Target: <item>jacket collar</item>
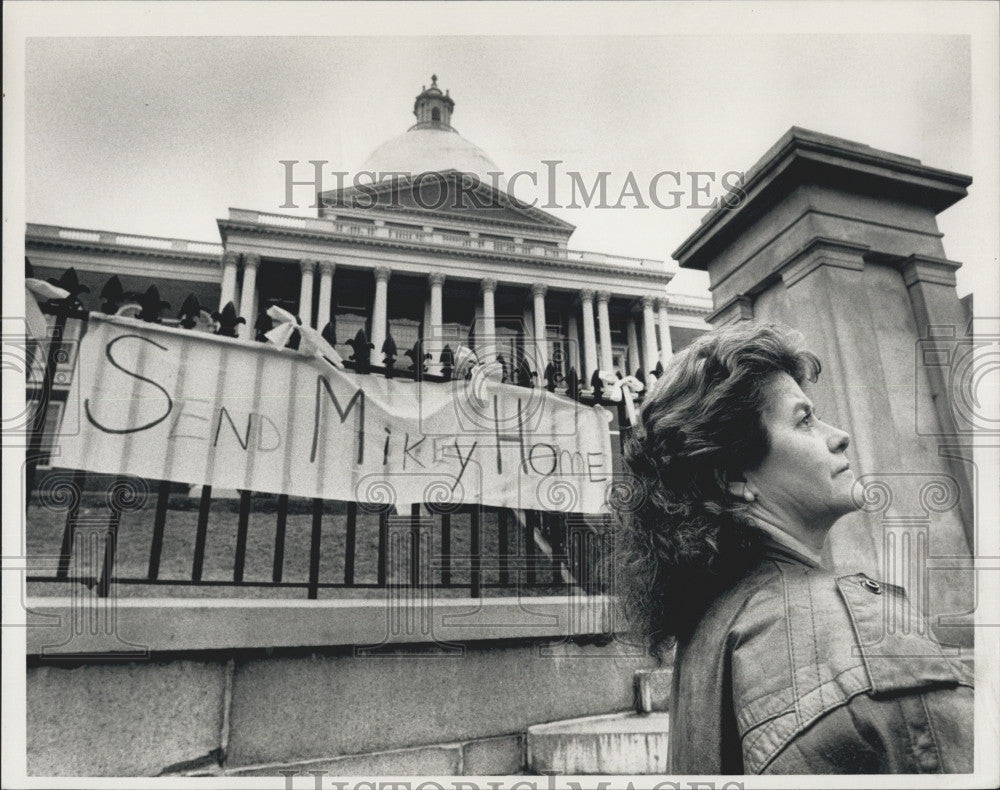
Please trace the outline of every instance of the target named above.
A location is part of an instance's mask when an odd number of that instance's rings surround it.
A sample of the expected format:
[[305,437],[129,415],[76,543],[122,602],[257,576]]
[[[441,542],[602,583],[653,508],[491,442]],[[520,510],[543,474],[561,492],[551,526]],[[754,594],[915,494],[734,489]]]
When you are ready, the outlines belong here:
[[797,562],[812,568],[818,568],[823,566],[822,560],[819,554],[799,540],[785,532],[765,524],[757,523],[758,528],[764,534],[763,548],[765,556]]

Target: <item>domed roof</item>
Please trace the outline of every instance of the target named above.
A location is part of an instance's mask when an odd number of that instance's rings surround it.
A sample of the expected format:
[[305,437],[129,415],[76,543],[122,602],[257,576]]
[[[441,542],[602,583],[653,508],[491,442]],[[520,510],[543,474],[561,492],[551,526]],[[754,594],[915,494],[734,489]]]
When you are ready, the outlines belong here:
[[450,170],[473,173],[489,185],[493,180],[487,173],[500,171],[495,162],[480,148],[460,135],[449,123],[455,104],[447,92],[442,93],[437,86],[437,76],[433,74],[431,88],[425,86],[415,101],[413,112],[418,121],[404,133],[383,143],[370,154],[361,169],[378,173],[403,172],[415,175],[425,172],[442,172]]
[[387,141],[374,150],[365,161],[362,170],[378,173],[406,172],[414,175],[425,172],[454,170],[476,174],[483,182],[492,183],[488,172],[499,172],[496,163],[480,148],[450,128],[415,128]]

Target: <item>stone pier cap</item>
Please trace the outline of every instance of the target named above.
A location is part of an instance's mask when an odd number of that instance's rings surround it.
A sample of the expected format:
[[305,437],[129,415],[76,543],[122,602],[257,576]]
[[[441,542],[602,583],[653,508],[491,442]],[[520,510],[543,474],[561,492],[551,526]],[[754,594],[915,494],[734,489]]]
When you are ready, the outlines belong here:
[[[716,305],[763,289],[784,266],[817,242],[864,249],[865,257],[890,262],[916,254],[934,259],[945,258],[934,216],[966,196],[972,177],[923,165],[918,159],[875,149],[867,145],[792,126],[745,175],[741,190],[736,190],[703,217],[698,228],[671,254],[681,267],[708,271]],[[725,284],[732,274],[737,282]]]

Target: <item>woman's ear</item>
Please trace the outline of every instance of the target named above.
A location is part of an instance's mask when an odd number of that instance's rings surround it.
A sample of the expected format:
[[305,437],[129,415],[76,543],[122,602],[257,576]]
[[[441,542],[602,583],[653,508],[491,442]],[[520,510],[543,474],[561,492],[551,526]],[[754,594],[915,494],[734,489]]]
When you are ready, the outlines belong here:
[[756,497],[753,491],[751,491],[746,481],[741,474],[735,473],[720,473],[716,475],[720,486],[732,496],[749,503],[755,501]]

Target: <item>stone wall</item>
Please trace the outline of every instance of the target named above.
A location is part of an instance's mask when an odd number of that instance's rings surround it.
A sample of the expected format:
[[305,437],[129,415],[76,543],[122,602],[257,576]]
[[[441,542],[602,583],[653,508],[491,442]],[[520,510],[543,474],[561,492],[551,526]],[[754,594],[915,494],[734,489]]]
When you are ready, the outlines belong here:
[[[155,776],[161,774],[201,774],[280,775],[280,770],[327,770],[332,774],[514,774],[524,767],[524,736],[529,725],[633,709],[635,671],[652,668],[652,660],[635,646],[594,634],[573,633],[563,617],[544,637],[481,638],[501,628],[518,606],[498,606],[492,624],[471,627],[467,641],[448,637],[433,645],[415,641],[380,644],[363,650],[354,644],[302,647],[233,647],[242,624],[227,632],[219,622],[244,620],[237,607],[215,607],[211,620],[197,607],[174,618],[203,624],[205,635],[196,639],[193,625],[168,628],[158,608],[135,605],[137,616],[119,612],[119,638],[152,646],[144,660],[114,660],[87,643],[88,654],[47,650],[60,639],[41,628],[30,628],[27,685],[28,774],[33,775]],[[312,615],[286,617],[297,625],[282,632],[285,645],[305,641],[311,618],[353,620],[348,625],[330,627],[323,639],[336,643],[340,633],[367,634],[358,614],[338,608],[314,609]],[[133,622],[160,629],[159,640],[129,626]],[[181,651],[180,642],[198,643],[202,649]],[[574,630],[600,630],[599,624]]]

